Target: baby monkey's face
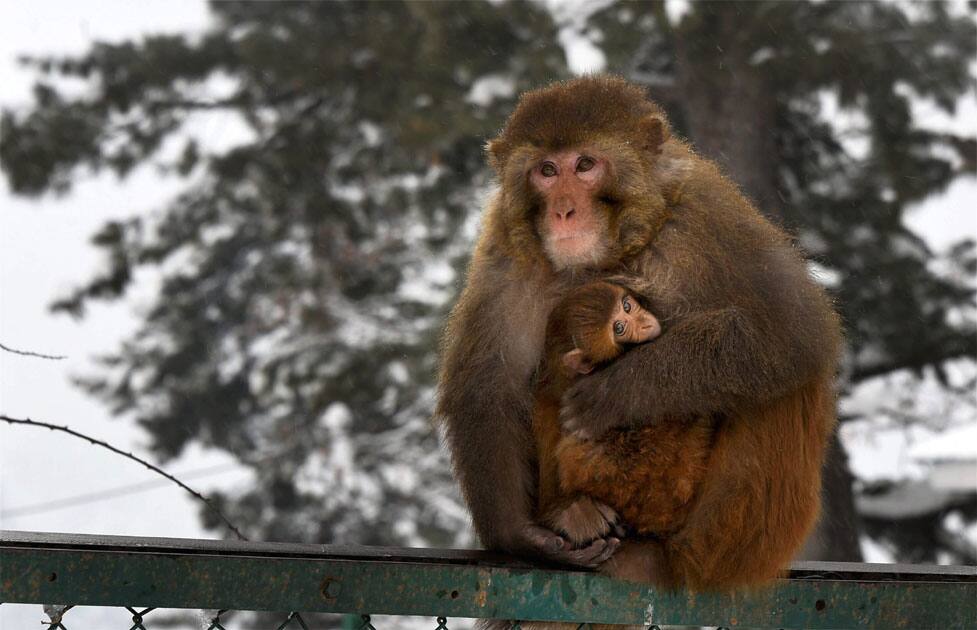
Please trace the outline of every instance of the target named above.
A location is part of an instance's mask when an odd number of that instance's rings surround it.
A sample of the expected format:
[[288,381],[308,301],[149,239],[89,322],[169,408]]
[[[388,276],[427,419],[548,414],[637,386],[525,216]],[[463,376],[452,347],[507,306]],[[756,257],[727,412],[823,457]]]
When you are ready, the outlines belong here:
[[[631,345],[647,342],[657,337],[661,332],[660,322],[622,287],[605,283],[588,285],[571,298],[577,302],[570,302],[567,313],[572,322],[567,331],[576,347],[562,355],[562,361],[569,374],[587,374],[599,365],[615,359]],[[611,315],[605,319],[591,317],[595,312],[605,313],[609,311]]]
[[640,303],[622,288],[618,288],[618,298],[616,307],[607,325],[607,333],[613,345],[644,343],[657,337],[661,331],[660,323],[651,313],[641,307]]

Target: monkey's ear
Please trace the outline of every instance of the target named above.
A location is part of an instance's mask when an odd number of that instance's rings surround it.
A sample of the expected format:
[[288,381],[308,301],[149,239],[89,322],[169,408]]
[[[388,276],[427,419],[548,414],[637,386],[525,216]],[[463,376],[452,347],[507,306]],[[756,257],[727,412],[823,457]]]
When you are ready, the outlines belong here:
[[662,144],[669,138],[669,131],[667,125],[660,117],[653,115],[648,115],[640,121],[638,135],[644,149],[656,154],[660,152]]
[[562,358],[564,365],[575,373],[581,374],[585,374],[589,373],[593,370],[594,366],[584,355],[583,351],[579,349],[574,349],[564,354]]
[[508,150],[508,145],[500,138],[496,138],[487,142],[485,146],[490,165],[499,173],[501,174],[504,167],[505,156]]

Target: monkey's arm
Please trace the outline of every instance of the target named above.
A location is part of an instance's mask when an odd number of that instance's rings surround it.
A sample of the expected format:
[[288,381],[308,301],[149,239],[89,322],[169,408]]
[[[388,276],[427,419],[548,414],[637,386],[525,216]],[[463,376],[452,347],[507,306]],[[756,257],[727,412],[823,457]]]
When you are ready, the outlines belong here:
[[[783,252],[775,252],[767,261],[761,255],[757,264],[743,276],[744,285],[739,294],[747,297],[730,306],[678,315],[657,340],[634,348],[600,371],[580,379],[565,395],[560,415],[564,430],[582,437],[594,437],[613,427],[649,424],[666,417],[706,414],[781,397],[834,367],[840,337],[837,320],[826,297],[807,276],[801,261],[787,259]],[[783,263],[771,267],[770,259]]]
[[479,537],[486,548],[545,557],[555,561],[580,566],[595,567],[610,557],[618,545],[615,539],[600,539],[574,550],[567,540],[533,521],[536,478],[532,469],[534,443],[531,436],[529,418],[532,393],[525,371],[507,361],[506,342],[518,329],[519,322],[510,321],[500,304],[497,292],[473,290],[472,286],[497,288],[497,284],[477,276],[477,270],[450,318],[443,344],[437,415],[443,423],[455,470]]

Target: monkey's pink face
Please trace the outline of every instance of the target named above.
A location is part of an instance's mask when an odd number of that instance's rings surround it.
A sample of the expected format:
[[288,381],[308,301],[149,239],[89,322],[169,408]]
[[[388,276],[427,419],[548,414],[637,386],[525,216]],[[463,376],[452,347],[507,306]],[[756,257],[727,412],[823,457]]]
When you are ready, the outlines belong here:
[[547,155],[534,166],[530,174],[530,183],[544,200],[536,224],[546,254],[557,269],[599,264],[610,248],[608,233],[608,219],[606,211],[599,206],[596,200],[608,171],[606,159],[575,149]]

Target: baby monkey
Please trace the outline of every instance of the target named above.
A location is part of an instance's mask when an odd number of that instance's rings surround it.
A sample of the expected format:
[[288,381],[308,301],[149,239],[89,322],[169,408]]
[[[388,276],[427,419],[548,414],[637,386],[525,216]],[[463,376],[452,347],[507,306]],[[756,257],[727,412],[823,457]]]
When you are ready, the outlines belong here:
[[564,535],[573,546],[585,545],[597,537],[619,532],[618,517],[639,536],[665,537],[681,527],[693,503],[692,498],[704,474],[713,432],[713,422],[700,418],[672,418],[652,426],[611,431],[596,440],[581,440],[561,433],[559,421],[560,398],[575,379],[617,358],[631,346],[653,340],[662,332],[659,321],[622,287],[605,282],[591,282],[573,290],[553,309],[547,324],[542,372],[536,394],[533,419],[539,466],[539,499],[537,515],[543,524]]

